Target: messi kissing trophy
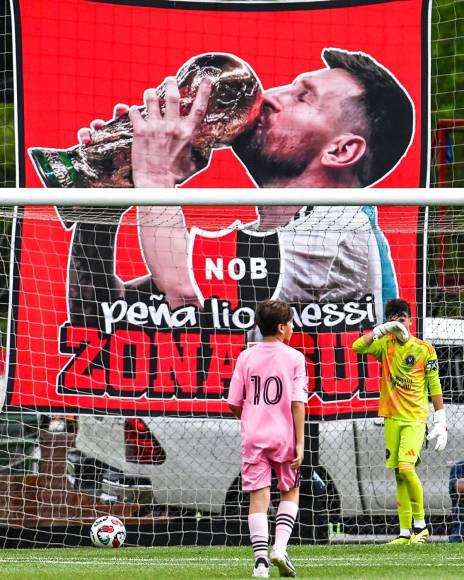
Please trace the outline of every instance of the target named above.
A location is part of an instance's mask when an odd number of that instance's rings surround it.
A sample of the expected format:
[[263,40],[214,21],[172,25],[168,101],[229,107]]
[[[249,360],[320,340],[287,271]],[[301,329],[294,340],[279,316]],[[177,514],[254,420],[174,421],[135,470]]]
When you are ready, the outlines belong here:
[[[193,154],[199,166],[206,164],[212,149],[229,145],[237,136],[251,127],[260,115],[262,104],[262,88],[259,80],[247,63],[234,55],[223,53],[210,53],[193,57],[180,68],[176,76],[180,94],[180,113],[184,116],[189,113],[202,79],[207,75],[212,80],[212,88],[206,115],[193,139]],[[131,158],[132,126],[127,114],[109,122],[102,128],[92,132],[92,143],[79,145],[66,149],[29,148],[29,153],[44,184],[48,187],[73,188],[78,187],[133,187],[131,175]],[[162,83],[157,89],[163,114],[165,105],[164,99],[165,87]],[[146,113],[145,107],[140,107],[143,117]]]

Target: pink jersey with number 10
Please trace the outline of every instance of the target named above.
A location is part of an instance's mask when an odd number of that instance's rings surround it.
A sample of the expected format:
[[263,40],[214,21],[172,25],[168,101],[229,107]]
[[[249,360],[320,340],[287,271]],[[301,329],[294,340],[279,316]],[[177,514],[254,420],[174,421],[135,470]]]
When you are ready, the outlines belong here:
[[292,401],[308,402],[308,382],[305,359],[303,354],[281,342],[260,342],[239,354],[229,389],[228,404],[242,407],[241,423],[242,441],[242,454],[244,463],[257,463],[263,455],[274,462],[283,462],[293,460],[295,453],[295,435],[291,405]]

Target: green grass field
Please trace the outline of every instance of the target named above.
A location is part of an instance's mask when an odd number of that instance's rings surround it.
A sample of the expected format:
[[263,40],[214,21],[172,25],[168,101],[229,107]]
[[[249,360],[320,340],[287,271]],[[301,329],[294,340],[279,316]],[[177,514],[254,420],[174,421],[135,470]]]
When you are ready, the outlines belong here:
[[[26,549],[4,550],[0,552],[0,578],[5,579],[51,579],[55,580],[72,579],[108,579],[149,580],[171,578],[180,579],[213,578],[251,578],[252,564],[251,549],[245,547],[173,548],[123,548],[118,550],[85,548],[65,549]],[[290,552],[300,578],[350,578],[354,579],[401,578],[415,579],[420,578],[464,578],[464,551],[461,544],[431,544],[423,546],[388,546],[384,545],[344,546],[292,546]],[[278,572],[272,568],[271,577],[278,577]]]

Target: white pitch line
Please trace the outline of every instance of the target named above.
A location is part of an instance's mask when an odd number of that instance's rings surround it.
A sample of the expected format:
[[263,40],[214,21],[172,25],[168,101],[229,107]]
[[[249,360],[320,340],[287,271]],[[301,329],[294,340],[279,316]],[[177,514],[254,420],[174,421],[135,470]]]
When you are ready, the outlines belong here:
[[[214,566],[218,567],[243,566],[249,563],[253,559],[235,558],[197,558],[191,557],[175,558],[159,558],[155,556],[151,558],[114,558],[116,557],[97,559],[92,558],[82,559],[75,558],[31,557],[0,557],[0,564],[56,564],[101,567],[105,566],[110,562],[117,562],[119,566],[130,567],[135,567],[151,565],[155,567],[180,567],[188,565],[194,565],[200,567]],[[410,565],[415,563],[421,566],[442,568],[462,566],[464,556],[446,556],[429,563],[425,563],[419,553],[416,559],[411,558],[412,554],[405,554],[403,558],[397,556],[382,557],[380,561],[366,561],[366,557],[344,557],[340,556],[330,557],[296,557],[292,560],[308,567],[313,568],[332,566],[337,567],[342,567],[348,564],[361,564],[365,567],[370,568],[379,568],[387,565],[395,567],[404,566],[406,561]]]

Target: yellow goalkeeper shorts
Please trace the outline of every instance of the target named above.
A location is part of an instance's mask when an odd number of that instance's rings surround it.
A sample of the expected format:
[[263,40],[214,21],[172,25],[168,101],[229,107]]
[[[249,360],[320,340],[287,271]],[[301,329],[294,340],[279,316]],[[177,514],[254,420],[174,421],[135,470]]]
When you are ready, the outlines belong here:
[[423,445],[425,436],[426,424],[418,422],[410,422],[389,418],[385,418],[384,425],[384,434],[386,454],[386,460],[385,467],[394,469],[398,467],[399,463],[411,463],[415,465],[420,463],[420,452]]

